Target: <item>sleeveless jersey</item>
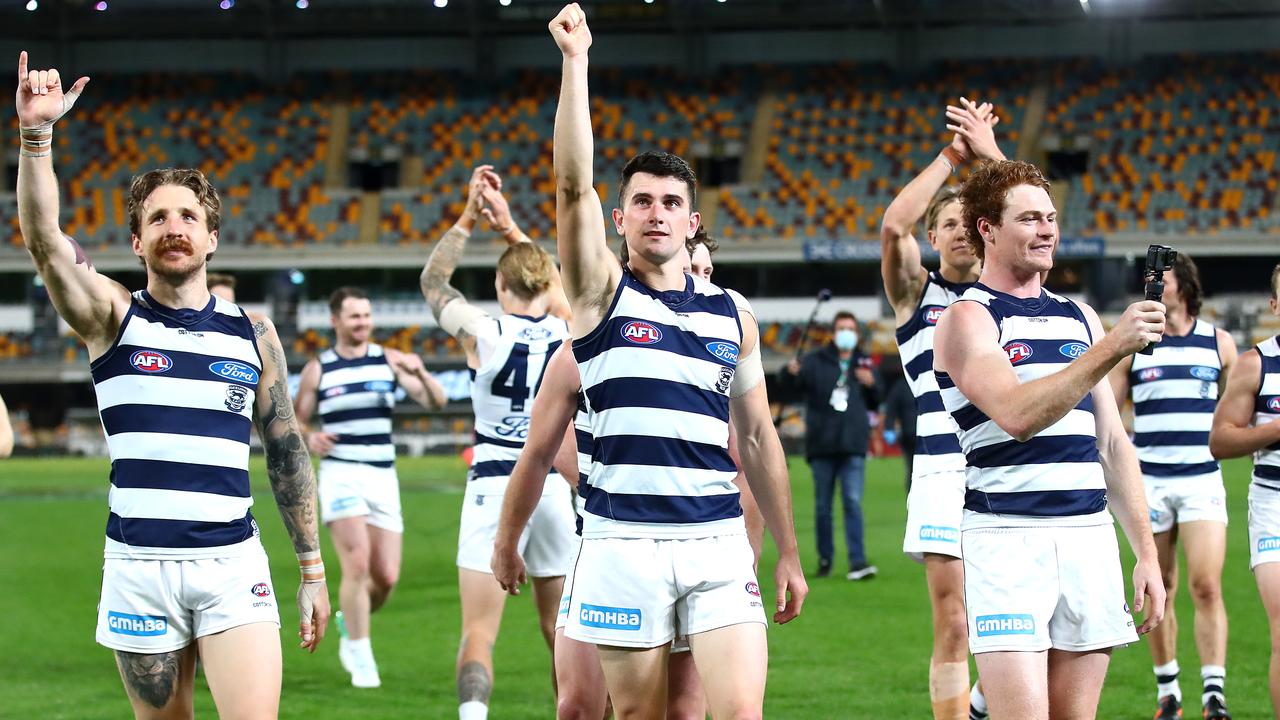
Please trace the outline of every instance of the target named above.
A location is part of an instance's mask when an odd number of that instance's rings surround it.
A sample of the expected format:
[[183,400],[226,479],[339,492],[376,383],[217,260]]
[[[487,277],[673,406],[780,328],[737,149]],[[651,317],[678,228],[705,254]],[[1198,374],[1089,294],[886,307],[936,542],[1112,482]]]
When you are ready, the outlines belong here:
[[1222,368],[1217,345],[1216,327],[1198,318],[1186,336],[1165,335],[1150,355],[1134,354],[1129,379],[1134,407],[1134,443],[1144,476],[1150,479],[1184,478],[1191,479],[1218,474],[1219,468],[1208,447],[1213,413],[1219,397],[1219,380]]
[[585,501],[584,537],[699,537],[744,532],[742,513],[733,481],[737,470],[728,453],[729,392],[743,336],[735,303],[727,292],[700,278],[687,277],[683,291],[652,291],[625,269],[606,316],[595,330],[572,344],[581,379],[592,436],[592,462]]
[[[1254,425],[1259,426],[1266,423],[1280,421],[1280,336],[1274,336],[1256,345],[1262,361],[1260,386],[1255,404]],[[1280,441],[1255,452],[1252,478],[1254,484],[1280,493]]]
[[469,475],[472,492],[482,495],[503,494],[508,480],[526,440],[533,401],[550,357],[568,336],[568,327],[562,319],[547,315],[537,318],[515,315],[503,315],[482,326],[476,336],[480,366],[473,374],[472,400],[475,417],[475,439],[473,463]]
[[321,376],[317,391],[318,400],[317,409],[323,431],[337,436],[334,446],[325,459],[359,463],[385,468],[394,467],[395,447],[392,440],[392,414],[395,404],[396,378],[381,346],[370,343],[363,357],[344,359],[331,348],[320,354]]
[[[959,428],[959,441],[966,458],[965,526],[1022,524],[1032,517],[1041,525],[1044,518],[1056,518],[1056,524],[1103,524],[1111,521],[1106,511],[1106,488],[1098,451],[1092,394],[1088,394],[1063,417],[1026,442],[1017,442],[964,396],[945,372],[935,371],[944,404]],[[999,331],[999,340],[1021,384],[1058,372],[1090,348],[1092,336],[1081,310],[1070,300],[1043,290],[1037,298],[1020,299],[976,283],[960,300],[977,302],[989,312]]]
[[214,296],[202,310],[168,308],[158,303],[145,290],[134,293],[114,344],[90,368],[111,460],[111,483],[105,552],[107,558],[179,560],[236,556],[259,546],[257,525],[252,516],[248,464],[254,403],[262,365],[251,323],[241,308]]
[[936,324],[943,311],[969,288],[972,284],[951,283],[935,271],[929,273],[918,307],[912,317],[895,331],[906,380],[915,398],[917,413],[917,443],[913,461],[912,476],[917,477],[939,472],[964,472],[965,462],[957,437],[955,425],[943,404],[933,372],[933,337]]

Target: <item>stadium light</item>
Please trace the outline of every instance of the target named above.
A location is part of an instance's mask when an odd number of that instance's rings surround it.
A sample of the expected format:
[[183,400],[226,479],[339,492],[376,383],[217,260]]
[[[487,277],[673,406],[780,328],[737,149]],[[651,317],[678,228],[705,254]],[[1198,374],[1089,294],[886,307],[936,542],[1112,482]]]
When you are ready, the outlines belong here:
[[24,8],[28,11],[33,11],[37,10],[38,6],[38,0],[28,0]]
[[99,0],[94,6],[94,10],[101,12],[108,10],[108,3],[104,0]]
[[234,7],[235,3],[235,0],[222,0],[219,4],[219,8],[223,10],[228,10]]
[[513,0],[499,0],[499,4],[504,7],[510,6],[512,1]]
[[300,9],[300,10],[309,8],[309,0],[298,0],[295,4],[296,8]]
[[433,0],[433,3],[436,8],[445,8],[448,4],[448,0]]

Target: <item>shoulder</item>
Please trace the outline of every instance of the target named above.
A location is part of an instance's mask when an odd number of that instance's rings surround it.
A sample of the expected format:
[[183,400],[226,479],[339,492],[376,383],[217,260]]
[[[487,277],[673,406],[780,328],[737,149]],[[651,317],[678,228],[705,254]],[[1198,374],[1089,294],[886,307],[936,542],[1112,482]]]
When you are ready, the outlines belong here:
[[255,338],[260,341],[265,337],[269,336],[278,339],[275,327],[273,323],[268,316],[261,312],[245,310],[240,308],[250,323],[253,329]]

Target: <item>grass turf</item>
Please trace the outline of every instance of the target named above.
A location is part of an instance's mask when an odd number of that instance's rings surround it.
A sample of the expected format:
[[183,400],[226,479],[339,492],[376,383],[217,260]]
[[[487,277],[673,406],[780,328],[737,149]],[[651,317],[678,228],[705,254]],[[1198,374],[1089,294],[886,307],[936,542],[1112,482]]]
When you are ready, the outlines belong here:
[[[0,673],[0,718],[122,718],[131,715],[109,651],[93,643],[105,511],[108,462],[99,459],[9,460],[0,465],[0,615],[4,620]],[[265,481],[260,457],[254,467],[257,513],[282,606],[285,663],[281,718],[456,718],[453,664],[458,644],[459,614],[454,561],[464,467],[454,458],[403,459],[399,465],[407,527],[402,581],[388,605],[374,617],[373,638],[384,686],[376,690],[354,690],[338,664],[335,630],[313,657],[296,649],[295,562]],[[922,568],[900,554],[905,508],[900,462],[874,459],[868,465],[865,512],[868,553],[881,572],[872,582],[850,583],[842,575],[810,580],[811,592],[801,619],[770,631],[770,669],[765,715],[778,718],[929,717],[927,677],[932,630]],[[1225,466],[1232,523],[1223,583],[1230,624],[1227,692],[1237,720],[1270,717],[1266,680],[1269,645],[1266,621],[1248,565],[1246,520],[1249,462],[1236,460]],[[490,715],[495,718],[551,718],[555,712],[549,684],[549,659],[536,627],[530,592],[510,600],[495,652],[495,684]],[[1147,649],[1141,645],[1115,651],[1098,718],[1147,718],[1154,709],[1154,683]],[[1199,677],[1190,602],[1184,587],[1179,597],[1180,657],[1188,717],[1198,716]],[[806,572],[815,568],[811,478],[802,459],[792,458],[791,469],[797,524]],[[771,597],[773,549],[767,544],[761,575],[763,596]],[[202,679],[195,690],[198,716],[216,714]],[[339,566],[326,537],[324,544],[335,606]],[[1133,568],[1126,549],[1126,574]]]

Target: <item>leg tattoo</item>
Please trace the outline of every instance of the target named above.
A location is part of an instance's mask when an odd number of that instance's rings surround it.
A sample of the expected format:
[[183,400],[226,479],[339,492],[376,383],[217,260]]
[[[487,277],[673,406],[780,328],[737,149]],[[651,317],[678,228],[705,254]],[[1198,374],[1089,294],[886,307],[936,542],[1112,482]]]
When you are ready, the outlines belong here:
[[139,654],[116,650],[116,656],[124,681],[129,692],[157,709],[164,708],[173,696],[178,686],[182,650],[158,654]]
[[474,661],[464,665],[458,672],[457,687],[459,702],[479,701],[487,704],[492,690],[492,682],[486,669],[482,663]]

